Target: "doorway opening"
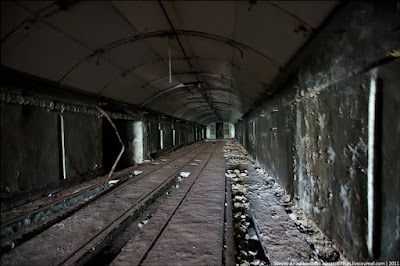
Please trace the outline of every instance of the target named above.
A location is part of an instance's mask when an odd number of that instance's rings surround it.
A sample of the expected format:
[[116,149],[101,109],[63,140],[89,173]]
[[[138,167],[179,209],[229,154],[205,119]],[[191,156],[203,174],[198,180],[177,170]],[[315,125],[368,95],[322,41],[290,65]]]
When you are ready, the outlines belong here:
[[220,139],[224,138],[223,125],[223,123],[221,122],[217,123],[216,124],[216,138],[219,139]]

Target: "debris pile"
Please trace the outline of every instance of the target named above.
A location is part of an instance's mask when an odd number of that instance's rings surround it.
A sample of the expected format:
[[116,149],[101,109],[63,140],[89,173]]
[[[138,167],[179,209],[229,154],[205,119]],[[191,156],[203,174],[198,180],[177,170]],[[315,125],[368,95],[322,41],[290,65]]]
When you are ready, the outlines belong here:
[[240,171],[238,168],[234,170],[227,170],[226,176],[231,179],[231,183],[233,207],[234,229],[236,248],[236,265],[267,265],[268,261],[258,236],[255,225],[253,221],[249,201],[246,195],[246,189],[243,181],[243,177],[247,176],[247,170]]
[[[262,243],[264,239],[269,239],[265,232],[258,230],[258,225],[253,218],[250,204],[254,204],[253,200],[264,200],[267,191],[271,192],[288,215],[309,246],[311,251],[309,255],[310,262],[315,263],[340,262],[348,262],[340,250],[318,227],[313,221],[309,219],[303,210],[299,206],[298,198],[293,198],[278,184],[276,180],[263,169],[248,153],[237,141],[228,141],[224,148],[224,154],[228,168],[226,175],[231,180],[232,188],[233,212],[235,240],[236,244],[236,265],[264,265],[269,264],[266,250]],[[248,171],[255,171],[260,177],[253,181],[253,175],[248,176]],[[268,250],[268,240],[265,244]],[[254,246],[257,242],[258,246]]]
[[304,212],[299,206],[298,199],[292,199],[290,195],[277,183],[275,179],[270,176],[265,170],[260,167],[256,169],[256,170],[261,177],[265,180],[266,186],[265,188],[271,190],[295,225],[302,235],[311,249],[310,258],[310,262],[317,262],[321,263],[332,262],[345,262],[347,261],[343,254],[339,250],[339,249],[318,227]]
[[347,261],[342,253],[339,252],[339,248],[325,235],[311,219],[309,219],[302,209],[295,203],[297,199],[292,199],[290,195],[263,169],[261,167],[255,170],[264,178],[266,184],[266,188],[271,190],[282,206],[288,215],[293,221],[296,227],[302,234],[307,243],[311,247],[310,262],[318,262],[322,263],[331,262],[345,262]]

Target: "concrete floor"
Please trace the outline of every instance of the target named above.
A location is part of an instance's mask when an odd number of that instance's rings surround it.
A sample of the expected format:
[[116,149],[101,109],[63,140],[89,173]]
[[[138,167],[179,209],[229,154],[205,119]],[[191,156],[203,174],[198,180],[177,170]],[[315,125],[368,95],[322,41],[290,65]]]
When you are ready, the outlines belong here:
[[[278,187],[272,177],[265,173],[237,142],[231,141],[207,141],[191,145],[136,168],[130,168],[115,174],[113,179],[121,181],[105,190],[91,193],[79,203],[63,207],[69,210],[66,217],[60,215],[62,208],[22,227],[7,236],[9,248],[2,244],[2,265],[58,265],[62,264],[139,265],[244,265],[263,265],[280,262],[346,261],[342,253],[315,227],[308,223],[282,189]],[[92,181],[48,197],[24,204],[2,213],[2,229],[26,217],[31,217],[39,209],[44,212],[49,205],[55,206],[57,202],[65,202],[71,197],[96,187],[96,182]],[[97,180],[97,187],[105,182],[103,177]],[[37,229],[36,223],[43,224],[41,230]]]

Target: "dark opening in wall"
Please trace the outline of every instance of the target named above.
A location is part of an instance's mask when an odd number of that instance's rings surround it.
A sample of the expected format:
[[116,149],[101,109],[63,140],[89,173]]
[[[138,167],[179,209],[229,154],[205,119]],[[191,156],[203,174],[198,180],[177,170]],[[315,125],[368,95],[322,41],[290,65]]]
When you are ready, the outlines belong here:
[[216,138],[219,139],[223,138],[224,136],[223,127],[223,123],[219,122],[220,123],[216,123]]
[[[108,173],[111,169],[117,157],[121,150],[121,144],[117,137],[114,129],[106,118],[103,117],[103,124],[102,128],[103,132],[103,164],[105,173]],[[113,121],[123,142],[125,142],[127,135],[126,137],[128,123],[124,120],[113,120]],[[128,167],[131,165],[128,165],[122,156],[115,169],[117,171]]]

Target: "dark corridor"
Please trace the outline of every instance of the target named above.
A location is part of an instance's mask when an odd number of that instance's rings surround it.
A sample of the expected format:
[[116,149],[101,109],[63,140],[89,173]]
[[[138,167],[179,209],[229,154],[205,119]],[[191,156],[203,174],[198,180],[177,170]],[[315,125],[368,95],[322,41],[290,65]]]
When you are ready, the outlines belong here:
[[224,137],[223,127],[223,123],[216,123],[216,138],[219,139],[223,139]]
[[1,265],[90,265],[261,265],[347,265],[375,261],[380,265],[400,265],[400,151],[400,1],[40,1],[5,0],[0,3],[1,24],[0,101],[0,133]]

